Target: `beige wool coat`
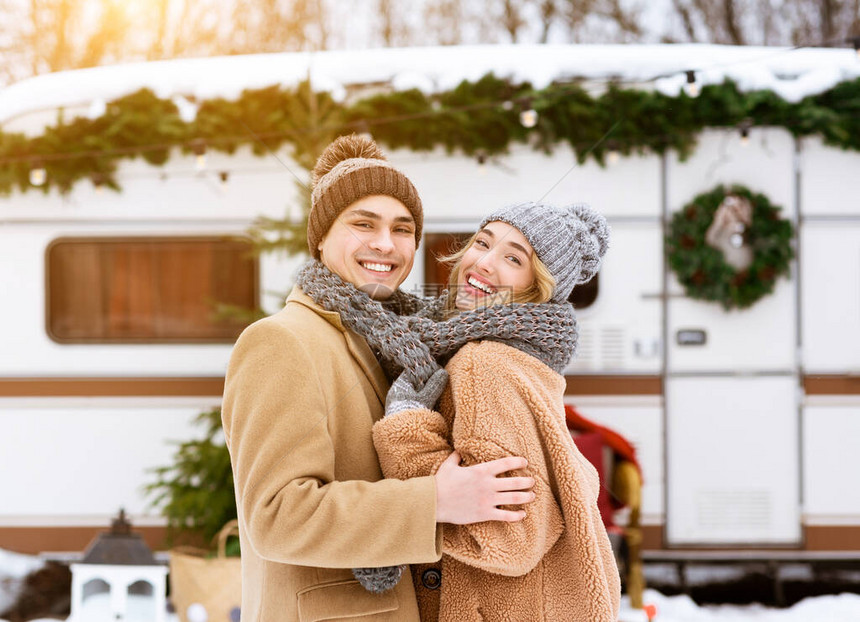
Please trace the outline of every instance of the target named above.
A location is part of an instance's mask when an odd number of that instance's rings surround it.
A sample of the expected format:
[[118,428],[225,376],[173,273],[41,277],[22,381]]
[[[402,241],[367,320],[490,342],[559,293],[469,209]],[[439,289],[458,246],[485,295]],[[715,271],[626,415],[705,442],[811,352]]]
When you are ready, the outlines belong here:
[[435,522],[435,480],[427,476],[406,481],[383,478],[372,440],[372,425],[382,417],[388,383],[366,341],[343,326],[337,313],[325,311],[296,287],[290,295],[283,310],[248,327],[238,339],[227,370],[222,418],[234,474],[241,543],[243,591],[241,613],[243,622],[308,622],[326,620],[410,622],[419,620],[412,582],[403,579],[396,588],[380,596],[365,591],[353,577],[350,568],[439,560],[442,530]]
[[[485,341],[466,344],[446,365],[451,379],[439,403],[440,413],[421,408],[388,416],[374,426],[374,441],[386,477],[404,479],[432,474],[454,448],[468,465],[508,456],[522,456],[528,460],[527,474],[535,478],[535,501],[525,506],[527,518],[517,523],[491,522],[462,526],[445,524],[442,562],[433,565],[412,567],[423,622],[612,622],[618,619],[620,593],[620,579],[597,505],[599,482],[595,469],[575,448],[565,423],[563,411],[564,378],[532,356],[498,342]],[[433,583],[432,568],[441,569],[441,588],[428,589]]]

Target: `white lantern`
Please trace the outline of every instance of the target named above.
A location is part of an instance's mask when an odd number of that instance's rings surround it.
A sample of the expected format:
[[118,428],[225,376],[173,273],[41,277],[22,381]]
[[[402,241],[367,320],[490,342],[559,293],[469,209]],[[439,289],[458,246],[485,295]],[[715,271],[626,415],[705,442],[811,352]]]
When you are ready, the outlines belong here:
[[132,534],[122,509],[113,523],[111,531],[101,533],[89,546],[82,561],[71,565],[72,578],[71,615],[66,622],[166,622],[166,584],[167,566],[156,562],[151,552],[139,534]]

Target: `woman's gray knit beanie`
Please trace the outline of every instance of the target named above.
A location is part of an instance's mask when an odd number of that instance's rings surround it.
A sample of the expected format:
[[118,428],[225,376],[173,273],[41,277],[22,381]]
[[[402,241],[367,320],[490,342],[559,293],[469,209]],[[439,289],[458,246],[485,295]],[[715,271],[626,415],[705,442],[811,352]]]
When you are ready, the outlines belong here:
[[608,247],[609,228],[605,218],[586,204],[582,203],[559,208],[545,203],[525,202],[504,207],[489,214],[481,223],[479,229],[494,221],[502,221],[518,229],[530,243],[536,254],[557,281],[551,302],[559,303],[567,300],[575,285],[588,282],[599,270],[601,260]]

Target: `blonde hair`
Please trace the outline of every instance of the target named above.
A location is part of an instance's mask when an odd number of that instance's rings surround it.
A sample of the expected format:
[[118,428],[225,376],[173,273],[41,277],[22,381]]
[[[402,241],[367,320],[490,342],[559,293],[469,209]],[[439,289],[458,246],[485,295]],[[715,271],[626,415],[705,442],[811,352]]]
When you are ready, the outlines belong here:
[[[515,293],[506,303],[545,303],[551,299],[555,289],[556,283],[555,279],[546,266],[533,251],[530,256],[530,260],[535,276],[531,285],[524,290]],[[462,258],[475,241],[480,232],[478,231],[457,251],[449,255],[438,258],[440,262],[453,265],[447,284],[449,292],[455,292],[460,272]],[[450,313],[457,312],[455,307],[456,295],[449,295],[446,310]]]

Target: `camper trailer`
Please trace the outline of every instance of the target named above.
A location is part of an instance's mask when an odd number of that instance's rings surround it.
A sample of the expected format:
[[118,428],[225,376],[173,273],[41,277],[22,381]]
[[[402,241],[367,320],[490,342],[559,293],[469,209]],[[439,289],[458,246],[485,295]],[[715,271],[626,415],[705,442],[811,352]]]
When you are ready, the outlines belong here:
[[[579,353],[566,369],[567,400],[587,416],[620,432],[634,443],[643,469],[643,518],[645,549],[778,548],[802,551],[860,549],[860,493],[850,477],[860,441],[860,153],[827,146],[820,137],[797,138],[784,127],[754,127],[744,136],[734,128],[709,128],[701,134],[691,155],[643,153],[580,163],[569,146],[558,145],[549,153],[525,143],[512,146],[507,154],[481,160],[455,152],[387,149],[390,159],[413,179],[426,206],[425,239],[405,288],[419,290],[437,279],[437,255],[455,238],[474,231],[484,213],[512,201],[587,202],[606,215],[612,228],[611,246],[588,300],[578,307]],[[67,192],[16,191],[0,199],[0,289],[3,293],[0,357],[0,547],[25,552],[80,551],[122,506],[151,541],[158,542],[166,523],[142,492],[154,467],[170,463],[175,443],[198,435],[193,416],[219,404],[225,369],[238,327],[210,319],[213,299],[277,310],[303,257],[252,256],[244,234],[258,216],[301,218],[296,178],[307,179],[286,147],[274,152],[243,147],[232,153],[185,154],[176,148],[162,167],[125,159],[117,174],[120,192],[82,181]],[[387,52],[256,57],[155,63],[42,76],[0,91],[1,131],[36,136],[58,119],[90,114],[96,105],[147,85],[165,96],[225,97],[213,84],[233,89],[292,84],[308,76],[323,88],[377,89],[446,82],[430,68],[457,67],[453,50],[423,50],[423,65],[395,49]],[[773,292],[747,309],[731,310],[689,297],[667,264],[663,247],[671,217],[694,197],[720,184],[740,184],[767,196],[793,226],[795,258]],[[570,65],[511,56],[509,48],[469,51],[465,71],[505,75],[543,68],[546,80],[580,75],[594,86],[625,71],[635,46],[604,46],[604,57],[618,61],[595,67],[578,56],[601,46],[554,46],[551,59],[570,58]],[[681,75],[689,59],[670,54]],[[657,74],[671,61],[656,53]]]

